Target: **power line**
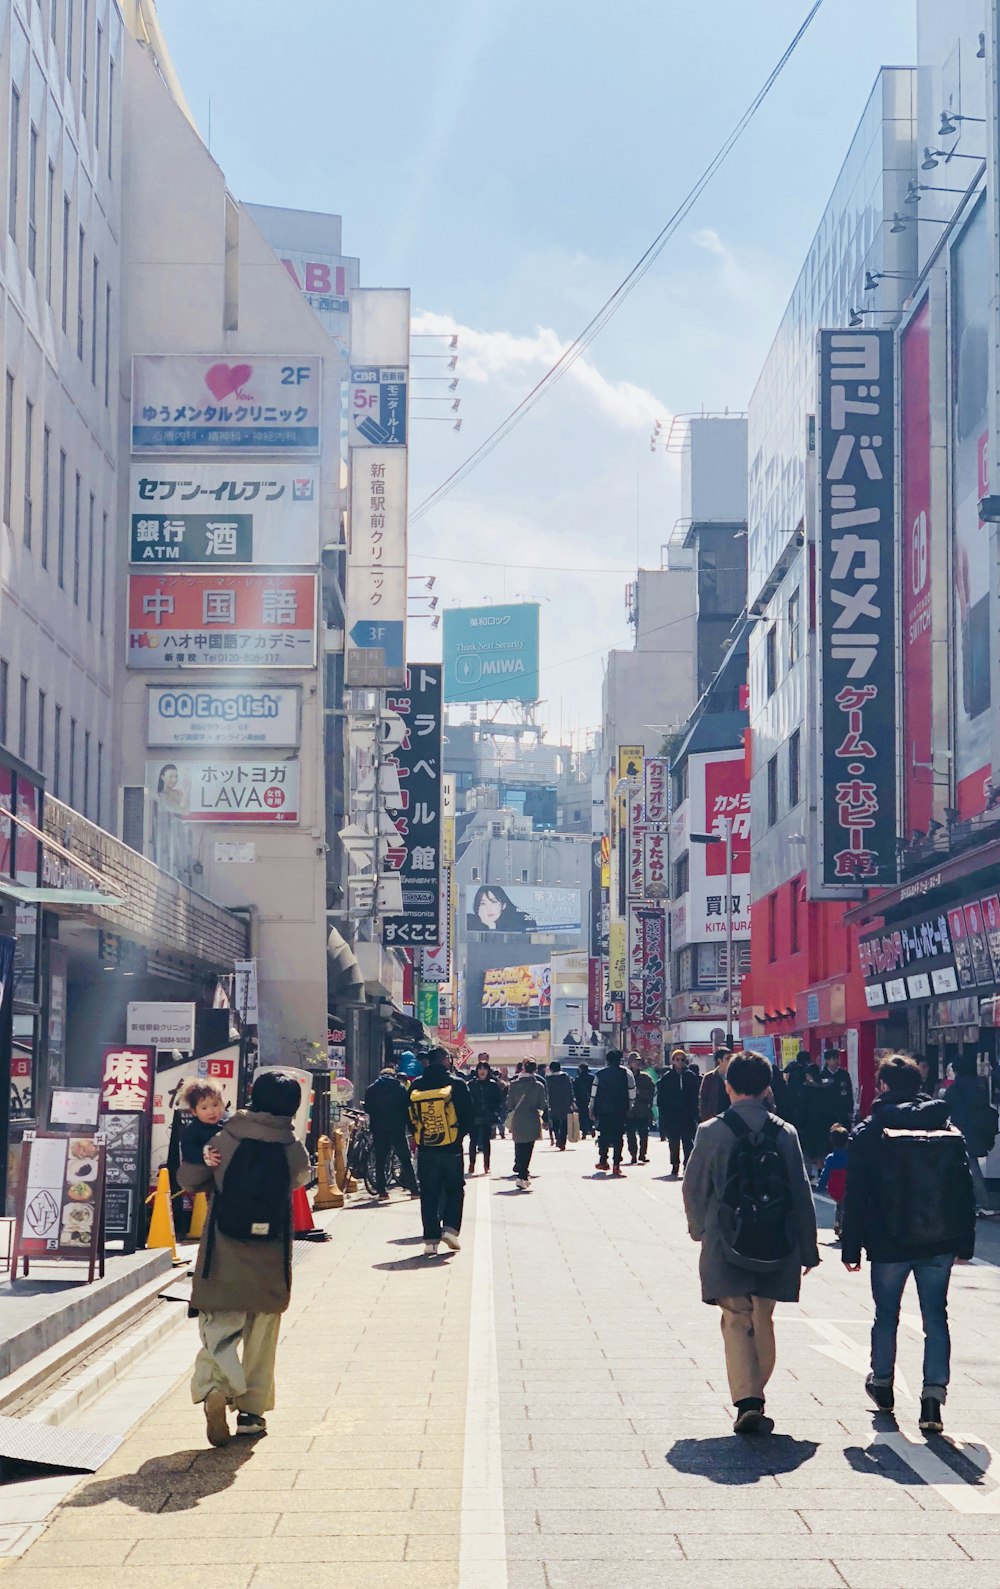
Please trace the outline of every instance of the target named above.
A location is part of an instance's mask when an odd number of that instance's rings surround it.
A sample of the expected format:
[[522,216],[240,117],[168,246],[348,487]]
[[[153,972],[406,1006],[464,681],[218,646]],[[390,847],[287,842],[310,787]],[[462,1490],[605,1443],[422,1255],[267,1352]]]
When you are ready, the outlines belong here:
[[410,515],[410,522],[415,523],[465,479],[500,443],[582,355],[646,274],[731,152],[768,96],[823,4],[823,0],[815,0],[804,20],[763,85],[711,160],[663,228],[634,266],[581,332],[520,402],[472,454],[447,477]]
[[[467,559],[420,553],[415,553],[410,557],[410,562],[432,561],[482,567],[511,568],[518,570],[554,572],[565,574],[568,570],[565,563],[558,565],[542,565],[526,564],[515,557],[502,562],[482,559]],[[634,575],[636,571],[634,567],[627,568],[601,567],[580,568],[574,567],[571,571],[574,576],[578,574],[593,574]]]

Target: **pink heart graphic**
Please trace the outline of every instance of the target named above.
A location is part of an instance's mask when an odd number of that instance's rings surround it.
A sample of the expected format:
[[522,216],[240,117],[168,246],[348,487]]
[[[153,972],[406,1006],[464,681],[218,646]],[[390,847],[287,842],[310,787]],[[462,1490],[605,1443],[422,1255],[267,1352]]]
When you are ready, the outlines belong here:
[[215,399],[220,402],[231,393],[235,393],[240,386],[245,384],[252,377],[252,366],[248,364],[229,365],[224,363],[217,363],[210,367],[205,376],[205,382]]

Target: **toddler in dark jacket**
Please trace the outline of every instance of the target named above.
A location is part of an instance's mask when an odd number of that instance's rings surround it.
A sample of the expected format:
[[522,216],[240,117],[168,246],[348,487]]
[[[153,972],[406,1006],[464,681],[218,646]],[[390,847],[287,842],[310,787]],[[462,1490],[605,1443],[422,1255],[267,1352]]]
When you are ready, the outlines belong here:
[[178,1105],[193,1117],[182,1129],[180,1139],[181,1162],[200,1165],[209,1162],[205,1157],[205,1151],[222,1126],[226,1117],[225,1103],[221,1091],[212,1082],[193,1080],[185,1085],[178,1098]]

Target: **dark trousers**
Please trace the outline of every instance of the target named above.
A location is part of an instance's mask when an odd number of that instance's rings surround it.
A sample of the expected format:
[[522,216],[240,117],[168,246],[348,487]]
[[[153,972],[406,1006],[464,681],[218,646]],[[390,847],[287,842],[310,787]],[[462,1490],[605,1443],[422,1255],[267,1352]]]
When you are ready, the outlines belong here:
[[490,1122],[479,1122],[473,1125],[468,1141],[469,1169],[474,1170],[478,1152],[482,1154],[484,1167],[488,1171],[490,1167],[491,1157],[491,1138],[492,1128]]
[[605,1115],[600,1116],[598,1123],[598,1142],[600,1163],[607,1166],[609,1151],[613,1151],[613,1163],[615,1167],[620,1167],[622,1159],[626,1120],[623,1116]]
[[677,1173],[680,1166],[681,1152],[683,1149],[683,1160],[685,1167],[694,1143],[694,1132],[688,1128],[681,1130],[673,1127],[666,1135],[669,1145],[672,1172]]
[[461,1228],[464,1199],[464,1165],[460,1147],[458,1151],[451,1149],[418,1149],[417,1165],[424,1240],[440,1241],[443,1226],[458,1233]]
[[551,1125],[554,1136],[555,1146],[560,1150],[564,1150],[567,1144],[568,1124],[568,1116],[554,1115],[551,1118]]
[[585,1138],[593,1134],[594,1128],[589,1109],[589,1105],[579,1105],[578,1109],[581,1138]]
[[373,1142],[376,1192],[383,1195],[387,1189],[386,1178],[388,1161],[391,1153],[394,1149],[400,1162],[402,1183],[409,1192],[417,1192],[417,1183],[405,1128],[401,1126],[393,1130],[378,1131],[373,1128]]
[[648,1145],[650,1125],[650,1121],[648,1117],[641,1119],[630,1117],[627,1123],[627,1138],[629,1150],[633,1162],[638,1158],[645,1158],[648,1154]]
[[514,1152],[514,1168],[516,1176],[520,1179],[528,1178],[530,1164],[535,1145],[533,1141],[515,1143]]

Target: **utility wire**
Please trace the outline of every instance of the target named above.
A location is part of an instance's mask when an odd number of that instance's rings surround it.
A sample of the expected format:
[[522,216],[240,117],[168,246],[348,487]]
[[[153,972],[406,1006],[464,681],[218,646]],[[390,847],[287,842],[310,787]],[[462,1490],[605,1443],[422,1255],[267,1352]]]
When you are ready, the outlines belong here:
[[603,328],[646,274],[731,152],[765,101],[823,4],[823,0],[816,0],[769,76],[714,156],[660,232],[634,266],[581,332],[520,402],[472,454],[410,513],[410,523],[416,523],[470,474],[503,440],[588,348]]

